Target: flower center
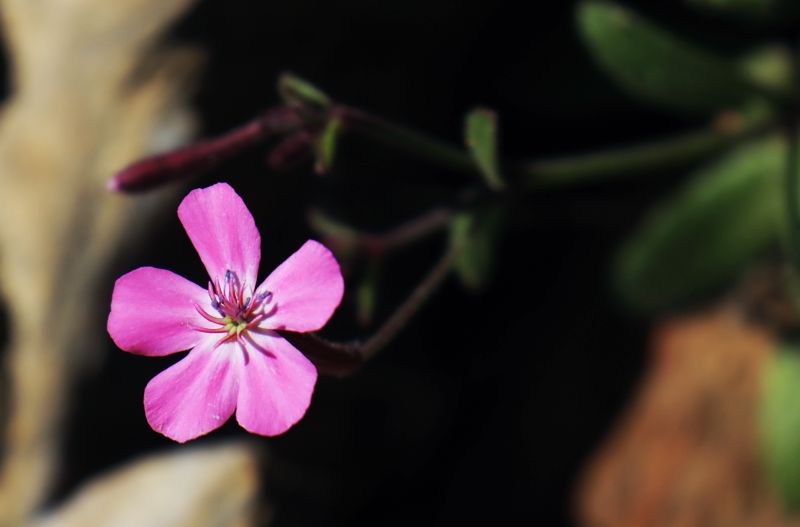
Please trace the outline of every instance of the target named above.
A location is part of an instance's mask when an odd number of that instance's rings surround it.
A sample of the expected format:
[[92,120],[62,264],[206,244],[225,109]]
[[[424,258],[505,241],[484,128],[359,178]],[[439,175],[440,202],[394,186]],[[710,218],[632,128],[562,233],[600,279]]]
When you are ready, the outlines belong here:
[[199,305],[195,306],[199,314],[206,320],[212,323],[215,327],[207,328],[195,328],[199,331],[209,333],[216,333],[222,336],[218,344],[233,340],[239,340],[245,336],[247,331],[256,326],[274,312],[275,305],[271,303],[273,295],[268,291],[252,291],[245,282],[240,281],[235,272],[228,270],[222,282],[218,279],[208,284],[208,292],[212,314]]
[[227,330],[229,335],[239,334],[247,328],[247,322],[239,320],[232,319],[230,316],[226,316],[223,320],[225,324],[224,328]]

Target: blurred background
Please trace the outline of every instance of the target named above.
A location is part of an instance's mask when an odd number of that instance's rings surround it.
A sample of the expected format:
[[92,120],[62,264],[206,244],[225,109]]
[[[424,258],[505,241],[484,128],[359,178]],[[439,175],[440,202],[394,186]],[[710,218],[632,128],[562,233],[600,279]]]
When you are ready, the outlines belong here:
[[[800,110],[797,95],[798,13],[790,1],[552,2],[534,6],[509,1],[289,2],[127,0],[118,3],[8,0],[1,2],[5,38],[0,147],[3,375],[2,379],[3,525],[408,525],[523,522],[555,526],[794,525],[800,492],[800,362],[795,353],[798,248],[797,133]],[[234,422],[188,445],[178,445],[149,429],[141,406],[144,385],[176,357],[148,358],[122,353],[103,331],[114,278],[143,264],[169,269],[202,285],[205,271],[174,214],[187,189],[228,181],[252,210],[263,239],[262,269],[272,269],[310,237],[337,247],[337,233],[308,219],[313,210],[361,232],[385,232],[470,191],[502,218],[501,227],[469,234],[483,260],[479,280],[453,272],[397,338],[353,375],[321,376],[306,418],[280,438],[250,437]],[[468,173],[345,130],[329,172],[316,175],[310,159],[278,170],[266,161],[275,144],[253,147],[198,176],[145,193],[110,195],[103,185],[116,171],[146,154],[226,132],[280,103],[276,82],[287,71],[307,80],[335,100],[464,148],[464,116],[478,105],[496,111],[504,191],[495,192],[476,169]],[[453,237],[445,229],[375,259],[341,251],[348,295],[323,335],[341,341],[369,335],[414,288]]]

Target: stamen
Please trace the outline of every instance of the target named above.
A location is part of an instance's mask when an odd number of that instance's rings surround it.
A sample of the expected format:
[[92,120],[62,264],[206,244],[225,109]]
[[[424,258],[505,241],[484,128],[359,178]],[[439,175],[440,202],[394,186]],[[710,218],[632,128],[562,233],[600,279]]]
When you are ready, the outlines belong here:
[[265,301],[267,302],[271,301],[271,299],[273,295],[271,291],[265,291],[257,296],[257,300],[260,304],[261,303]]
[[218,300],[222,303],[222,297],[221,295],[223,291],[221,287],[218,279],[215,279],[214,285],[215,287],[215,293]]
[[266,318],[266,316],[262,314],[260,314],[252,320],[246,325],[246,329],[251,329],[259,323]]
[[214,317],[205,312],[199,305],[195,305],[195,308],[200,315],[204,318],[210,322],[218,324],[225,324],[225,320],[217,317]]
[[221,283],[219,278],[209,281],[207,289],[210,301],[210,306],[219,313],[220,317],[212,316],[201,304],[194,307],[203,318],[217,326],[213,328],[199,327],[193,328],[204,333],[218,334],[222,337],[215,343],[215,348],[224,343],[236,340],[243,346],[243,339],[247,339],[247,332],[257,326],[274,312],[278,305],[271,304],[274,294],[270,291],[254,292],[248,291],[246,281],[240,281],[237,273],[227,269]]
[[278,304],[268,304],[269,309],[267,310],[263,310],[262,308],[261,315],[265,318],[272,315],[276,310],[278,306],[276,305]]
[[192,329],[205,333],[210,333],[214,334],[227,333],[228,331],[224,328],[208,328],[196,327],[196,326]]
[[246,280],[243,280],[240,285],[237,289],[237,303],[241,305],[245,305],[243,301],[245,297],[246,287]]

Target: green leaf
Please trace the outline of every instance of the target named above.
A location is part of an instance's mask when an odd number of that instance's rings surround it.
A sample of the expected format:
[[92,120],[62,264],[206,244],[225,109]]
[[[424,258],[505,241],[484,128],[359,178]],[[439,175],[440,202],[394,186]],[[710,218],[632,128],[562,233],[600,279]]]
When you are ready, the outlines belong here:
[[786,143],[779,137],[773,136],[745,145],[696,173],[682,191],[652,212],[635,236],[623,247],[616,262],[615,275],[617,286],[625,301],[636,309],[647,311],[679,306],[696,300],[725,284],[771,243],[779,240],[785,225],[785,211],[783,193],[783,179],[787,154]]
[[321,110],[328,109],[332,103],[330,98],[321,90],[309,82],[290,73],[284,73],[280,75],[278,82],[278,92],[282,99],[288,104],[302,107],[307,106]]
[[796,84],[796,75],[794,69],[792,53],[790,49],[783,45],[774,44],[755,49],[744,56],[739,61],[740,69],[747,78],[754,84],[774,93],[790,94]]
[[455,264],[455,270],[463,285],[468,288],[477,290],[483,288],[488,282],[494,267],[496,246],[503,231],[505,216],[504,211],[497,206],[475,211],[462,213],[456,216],[451,226],[450,233],[450,243],[460,248]]
[[784,345],[767,363],[763,372],[759,416],[759,431],[760,451],[767,478],[776,490],[787,508],[800,511],[800,410],[800,356],[797,349]]
[[496,113],[486,108],[476,108],[468,113],[465,122],[465,142],[470,153],[489,187],[494,190],[502,190],[505,186],[500,170],[498,155],[498,130]]
[[755,90],[741,75],[736,64],[679,38],[636,14],[612,2],[604,1],[587,1],[580,4],[577,15],[579,29],[590,51],[601,68],[630,94],[643,100],[669,108],[692,112],[707,112],[737,107],[757,95]]
[[341,119],[337,117],[331,117],[319,134],[315,142],[315,155],[316,159],[315,166],[315,171],[320,174],[326,174],[332,167],[339,138],[343,128],[343,124]]

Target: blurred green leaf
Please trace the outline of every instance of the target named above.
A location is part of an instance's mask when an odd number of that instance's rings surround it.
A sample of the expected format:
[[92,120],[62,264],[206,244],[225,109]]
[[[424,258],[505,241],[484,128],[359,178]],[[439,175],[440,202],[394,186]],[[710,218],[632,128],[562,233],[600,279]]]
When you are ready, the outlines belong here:
[[759,413],[759,435],[761,455],[768,480],[778,492],[786,508],[800,510],[800,356],[797,349],[784,346],[766,362],[762,380],[762,389]]
[[779,137],[771,137],[746,144],[695,174],[684,189],[654,211],[633,238],[623,248],[616,262],[615,277],[617,285],[625,301],[636,309],[646,311],[678,306],[697,299],[723,285],[771,243],[779,239],[785,224],[783,184],[787,150],[785,142]]
[[295,106],[308,106],[319,109],[328,109],[331,105],[331,99],[321,90],[309,82],[290,73],[284,73],[279,76],[277,89],[280,96],[286,103]]
[[343,128],[341,119],[337,117],[331,117],[319,134],[315,142],[315,155],[316,159],[315,166],[315,171],[320,174],[326,174],[332,167],[339,138]]
[[794,88],[796,80],[794,69],[792,54],[788,47],[781,45],[770,45],[760,47],[746,54],[740,61],[740,69],[751,82],[773,93],[789,94]]
[[505,186],[500,170],[498,151],[498,130],[496,113],[489,109],[483,108],[476,108],[468,113],[465,122],[465,142],[480,171],[489,187],[494,190],[502,190]]
[[579,29],[590,51],[602,69],[632,95],[652,103],[679,110],[704,112],[737,107],[757,95],[756,91],[742,76],[734,63],[683,40],[632,12],[612,2],[596,0],[581,3],[577,12]]
[[455,270],[463,285],[471,289],[482,289],[488,282],[494,267],[496,246],[503,231],[505,215],[503,210],[495,206],[475,211],[460,213],[453,221],[450,232],[450,243],[460,247],[458,257],[455,263]]

